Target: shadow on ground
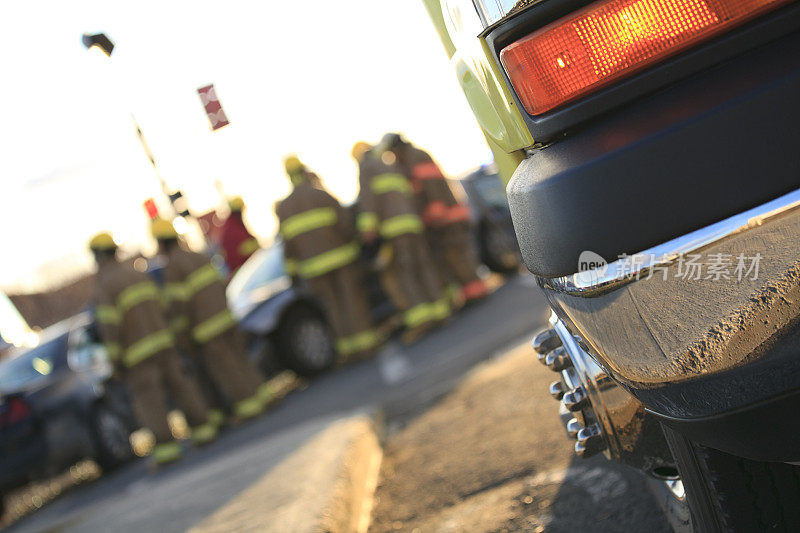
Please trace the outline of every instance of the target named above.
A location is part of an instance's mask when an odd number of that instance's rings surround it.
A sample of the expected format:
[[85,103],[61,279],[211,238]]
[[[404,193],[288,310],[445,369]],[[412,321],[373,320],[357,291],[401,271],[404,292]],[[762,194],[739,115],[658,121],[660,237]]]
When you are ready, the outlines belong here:
[[546,391],[554,374],[536,362],[527,343],[498,360],[485,363],[466,378],[459,387],[433,407],[411,420],[394,421],[394,434],[388,438],[370,531],[536,531],[648,531],[654,533],[670,531],[648,490],[645,478],[636,471],[611,462],[600,456],[583,461],[575,457],[557,415],[557,405]]

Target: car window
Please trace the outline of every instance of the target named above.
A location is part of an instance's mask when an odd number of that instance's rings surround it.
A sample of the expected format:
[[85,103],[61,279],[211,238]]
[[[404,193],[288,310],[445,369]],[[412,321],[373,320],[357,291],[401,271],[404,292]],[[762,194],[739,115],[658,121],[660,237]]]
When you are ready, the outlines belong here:
[[244,263],[230,281],[227,290],[228,299],[236,299],[242,294],[248,293],[286,275],[282,243],[278,243],[270,247],[258,250]]
[[0,363],[0,394],[12,392],[29,385],[50,375],[65,364],[66,336],[62,336],[23,353],[13,358]]

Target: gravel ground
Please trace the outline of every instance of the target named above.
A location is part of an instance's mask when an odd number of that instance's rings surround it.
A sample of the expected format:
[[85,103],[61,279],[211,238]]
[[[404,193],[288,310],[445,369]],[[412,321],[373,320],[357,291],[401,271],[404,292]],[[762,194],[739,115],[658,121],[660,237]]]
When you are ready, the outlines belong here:
[[527,343],[496,360],[479,366],[457,389],[434,406],[411,420],[389,420],[390,429],[370,530],[375,532],[396,531],[442,532],[459,531],[577,531],[628,531],[669,532],[668,525],[647,489],[645,478],[636,471],[609,461],[601,456],[583,461],[574,456],[557,414],[557,405],[547,393],[547,386],[554,378],[549,369],[537,364]]

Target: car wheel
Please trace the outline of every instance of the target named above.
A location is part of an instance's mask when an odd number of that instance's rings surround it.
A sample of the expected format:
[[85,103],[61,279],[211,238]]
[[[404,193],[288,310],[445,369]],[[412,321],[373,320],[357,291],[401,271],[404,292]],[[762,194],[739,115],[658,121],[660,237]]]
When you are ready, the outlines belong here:
[[666,426],[664,432],[678,467],[691,515],[692,524],[696,532],[746,532],[774,530],[784,531],[793,524],[800,524],[800,467],[784,463],[756,461],[731,455],[696,443]]
[[95,408],[92,428],[95,439],[96,454],[95,459],[104,471],[113,469],[133,459],[133,452],[130,443],[130,433],[124,418],[108,407],[99,403]]
[[515,241],[503,228],[499,227],[495,224],[486,224],[481,232],[481,249],[484,262],[491,271],[502,274],[511,274],[519,270],[521,259],[518,247]]
[[333,337],[329,325],[321,314],[309,308],[301,307],[290,311],[281,323],[278,336],[279,340],[278,353],[281,360],[287,368],[302,376],[314,376],[328,369],[334,363],[335,355]]

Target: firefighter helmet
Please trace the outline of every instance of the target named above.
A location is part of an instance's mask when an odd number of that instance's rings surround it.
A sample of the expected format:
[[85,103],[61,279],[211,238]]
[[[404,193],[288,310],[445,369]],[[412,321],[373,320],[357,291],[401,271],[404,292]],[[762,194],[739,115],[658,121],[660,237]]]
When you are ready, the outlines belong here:
[[89,244],[90,251],[109,251],[116,250],[117,246],[110,232],[100,232],[90,239]]
[[232,198],[228,201],[229,208],[233,212],[242,212],[244,208],[244,204],[243,200],[241,196],[236,196]]
[[157,218],[152,221],[151,226],[151,232],[154,238],[158,240],[162,240],[177,239],[178,235],[172,224],[168,221],[161,218]]
[[374,148],[368,143],[363,141],[359,141],[354,144],[352,148],[351,153],[352,158],[359,162],[363,159],[364,155],[368,152]]

